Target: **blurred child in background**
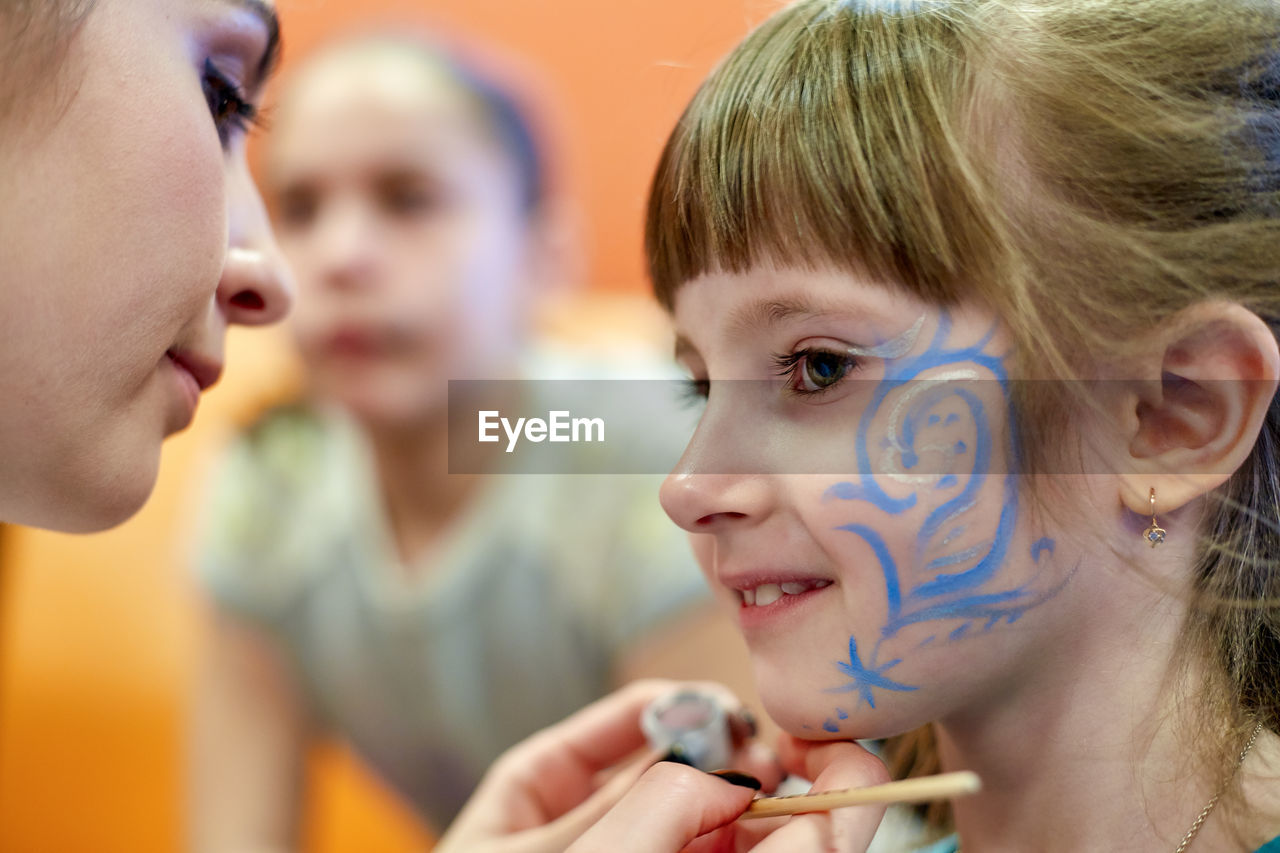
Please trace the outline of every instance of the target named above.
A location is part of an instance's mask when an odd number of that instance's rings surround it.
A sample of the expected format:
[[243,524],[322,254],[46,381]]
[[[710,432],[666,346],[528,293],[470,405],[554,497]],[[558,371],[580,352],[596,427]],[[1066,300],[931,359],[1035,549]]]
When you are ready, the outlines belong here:
[[[304,753],[311,738],[329,732],[342,737],[436,829],[447,826],[488,765],[503,749],[632,677],[654,671],[659,649],[675,648],[714,675],[720,634],[689,611],[707,596],[684,537],[660,512],[656,478],[448,475],[447,379],[528,376],[530,308],[563,271],[543,152],[516,100],[481,68],[426,42],[391,36],[367,36],[328,48],[299,69],[282,95],[268,148],[265,192],[284,251],[299,278],[296,340],[309,378],[306,401],[266,413],[235,442],[217,476],[197,563],[215,605],[214,631],[196,705],[194,839],[198,850],[292,847]],[[683,612],[698,635],[682,636],[670,620]]]

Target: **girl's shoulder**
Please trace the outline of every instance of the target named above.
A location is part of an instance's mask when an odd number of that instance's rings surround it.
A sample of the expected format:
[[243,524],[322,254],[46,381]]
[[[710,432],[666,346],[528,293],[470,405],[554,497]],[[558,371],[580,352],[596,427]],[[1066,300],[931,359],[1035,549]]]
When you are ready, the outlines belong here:
[[369,467],[355,428],[305,405],[291,405],[270,409],[237,436],[216,461],[203,497],[194,560],[206,584],[227,599],[282,602],[333,570],[339,559],[366,538],[376,500],[371,493]]
[[335,429],[332,419],[310,405],[299,401],[272,407],[263,412],[243,429],[232,445],[232,452],[251,457],[257,465],[269,467],[278,471],[293,468],[307,468],[325,451],[325,444],[333,440]]

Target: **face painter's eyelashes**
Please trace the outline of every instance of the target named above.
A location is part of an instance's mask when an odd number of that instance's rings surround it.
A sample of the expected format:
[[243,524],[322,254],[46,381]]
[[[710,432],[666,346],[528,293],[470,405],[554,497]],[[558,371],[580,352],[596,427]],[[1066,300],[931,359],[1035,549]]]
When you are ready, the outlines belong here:
[[203,74],[203,87],[208,106],[223,147],[228,147],[233,137],[244,133],[260,122],[259,109],[248,100],[242,89],[216,68],[210,59],[206,59]]
[[684,406],[691,408],[703,405],[709,396],[710,380],[706,379],[689,378],[681,382],[680,401]]
[[788,389],[797,395],[812,396],[821,394],[835,387],[859,366],[857,362],[850,354],[823,349],[808,348],[785,355],[777,354],[773,358],[779,376],[789,377]]

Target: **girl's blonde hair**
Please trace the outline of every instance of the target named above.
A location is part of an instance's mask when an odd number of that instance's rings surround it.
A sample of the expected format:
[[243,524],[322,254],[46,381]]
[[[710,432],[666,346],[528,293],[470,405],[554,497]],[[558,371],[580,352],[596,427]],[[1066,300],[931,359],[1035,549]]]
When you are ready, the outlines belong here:
[[[1122,363],[1136,341],[1192,304],[1212,298],[1238,302],[1280,330],[1280,4],[1263,0],[802,0],[775,15],[749,36],[703,84],[667,143],[654,179],[647,217],[646,250],[656,294],[669,309],[680,285],[708,271],[743,272],[761,263],[842,270],[892,281],[936,305],[975,300],[1000,316],[1013,336],[1018,374],[1073,378],[1092,365]],[[1280,731],[1280,469],[1280,404],[1274,402],[1250,459],[1216,493],[1198,555],[1197,601],[1183,636],[1188,657],[1213,663],[1201,702],[1206,729],[1221,739],[1212,759],[1225,774],[1254,720]],[[1014,396],[1023,430],[1033,437],[1071,401],[1037,398],[1033,383],[1019,383]],[[930,758],[928,744],[897,743],[898,754]],[[1024,440],[1033,471],[1050,449]]]

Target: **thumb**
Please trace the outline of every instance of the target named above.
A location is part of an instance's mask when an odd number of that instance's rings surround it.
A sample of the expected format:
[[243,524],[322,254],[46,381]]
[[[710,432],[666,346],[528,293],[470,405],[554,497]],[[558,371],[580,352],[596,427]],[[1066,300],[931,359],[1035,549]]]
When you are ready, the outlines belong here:
[[754,788],[728,781],[724,778],[672,762],[661,762],[648,769],[624,797],[570,848],[571,853],[650,851],[678,851],[698,837],[736,820],[748,807],[756,792]]

